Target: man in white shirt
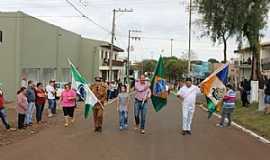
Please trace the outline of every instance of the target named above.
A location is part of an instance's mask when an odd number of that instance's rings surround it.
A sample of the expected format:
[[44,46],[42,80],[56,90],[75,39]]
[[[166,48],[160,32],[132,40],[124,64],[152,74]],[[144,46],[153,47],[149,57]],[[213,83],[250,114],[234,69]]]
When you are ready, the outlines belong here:
[[48,97],[48,105],[49,111],[48,109],[49,114],[48,117],[52,117],[54,113],[55,115],[56,113],[56,98],[55,100],[56,91],[54,85],[55,85],[55,81],[54,80],[50,80],[49,85],[46,86],[46,90]]
[[182,124],[182,134],[184,135],[188,134],[191,135],[191,127],[192,123],[193,115],[195,111],[195,107],[196,99],[197,95],[201,93],[199,88],[196,86],[192,84],[192,82],[191,78],[187,78],[186,81],[185,85],[181,87],[177,94],[177,98],[178,96],[182,101],[182,119],[183,117]]

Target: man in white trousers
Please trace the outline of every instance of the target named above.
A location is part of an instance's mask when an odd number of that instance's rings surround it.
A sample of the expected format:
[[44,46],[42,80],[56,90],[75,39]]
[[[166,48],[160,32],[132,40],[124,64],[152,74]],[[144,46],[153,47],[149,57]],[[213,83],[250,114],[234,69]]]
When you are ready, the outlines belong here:
[[192,123],[193,115],[195,111],[195,107],[196,99],[197,95],[201,93],[200,88],[192,84],[192,82],[191,78],[186,78],[186,82],[185,83],[180,89],[177,94],[177,98],[178,96],[182,101],[182,119],[183,117],[182,124],[182,135],[187,135],[185,134],[191,135],[191,127]]

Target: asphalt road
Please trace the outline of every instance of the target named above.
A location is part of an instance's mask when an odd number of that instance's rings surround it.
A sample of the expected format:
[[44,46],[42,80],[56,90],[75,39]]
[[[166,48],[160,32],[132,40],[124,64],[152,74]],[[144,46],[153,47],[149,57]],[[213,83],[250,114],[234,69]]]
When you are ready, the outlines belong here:
[[[194,119],[193,132],[192,136],[182,136],[180,133],[180,118],[181,106],[179,101],[173,95],[169,99],[168,106],[159,113],[155,113],[150,105],[149,109],[146,130],[146,135],[141,135],[137,132],[133,130],[131,125],[129,130],[120,132],[118,128],[118,115],[115,108],[115,104],[108,105],[105,110],[105,117],[104,130],[102,134],[94,133],[92,129],[93,125],[91,120],[84,120],[80,115],[74,125],[69,128],[64,128],[62,123],[57,126],[50,128],[44,130],[40,133],[31,137],[4,147],[0,148],[0,160],[13,160],[17,159],[24,160],[70,160],[74,159],[79,160],[168,160],[259,160],[270,160],[270,146],[262,143],[235,128],[216,128],[217,119],[214,118],[210,120],[207,119],[207,113],[197,108]],[[133,107],[130,107],[129,122],[132,125],[133,119]]]

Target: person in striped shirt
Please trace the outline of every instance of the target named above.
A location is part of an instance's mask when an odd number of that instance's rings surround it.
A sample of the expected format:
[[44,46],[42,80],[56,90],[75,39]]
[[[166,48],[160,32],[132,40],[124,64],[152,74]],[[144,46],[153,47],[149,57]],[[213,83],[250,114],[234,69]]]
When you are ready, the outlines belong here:
[[224,127],[225,118],[229,119],[228,120],[228,122],[227,126],[230,126],[231,124],[231,115],[233,112],[235,107],[236,97],[236,93],[232,85],[229,84],[225,87],[227,87],[227,92],[223,99],[222,116],[220,123],[217,125],[220,127]]

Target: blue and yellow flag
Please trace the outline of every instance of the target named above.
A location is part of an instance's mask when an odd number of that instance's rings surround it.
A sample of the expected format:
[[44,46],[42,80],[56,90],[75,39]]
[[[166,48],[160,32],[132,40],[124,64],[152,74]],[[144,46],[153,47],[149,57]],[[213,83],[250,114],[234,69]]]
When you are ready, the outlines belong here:
[[156,112],[160,111],[167,103],[168,92],[166,89],[166,81],[164,78],[164,64],[162,56],[160,56],[159,60],[156,66],[154,74],[151,81],[151,87],[152,95],[151,97],[152,103]]
[[226,64],[225,65],[218,69],[202,82],[200,86],[201,86],[203,94],[206,96],[207,103],[209,114],[209,119],[213,113],[217,111],[220,111],[220,109],[222,101],[223,98],[226,93],[226,86],[228,79],[229,66],[230,65]]

